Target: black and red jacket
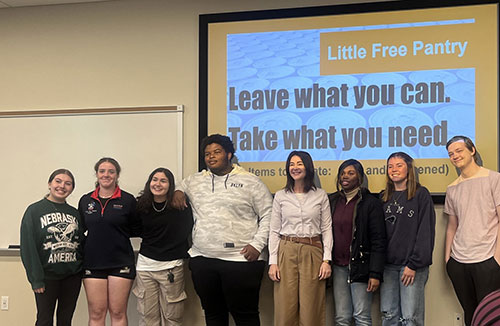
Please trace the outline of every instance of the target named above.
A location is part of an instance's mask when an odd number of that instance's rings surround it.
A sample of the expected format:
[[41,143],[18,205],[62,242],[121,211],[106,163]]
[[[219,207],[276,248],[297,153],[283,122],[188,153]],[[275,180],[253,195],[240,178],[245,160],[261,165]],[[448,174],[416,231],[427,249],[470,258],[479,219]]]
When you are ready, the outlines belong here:
[[140,234],[141,222],[135,215],[136,200],[133,196],[117,187],[111,198],[103,206],[98,196],[99,191],[99,187],[94,191],[82,196],[79,202],[78,209],[84,221],[85,227],[88,232],[84,248],[84,269],[104,269],[115,268],[135,265],[135,260],[133,250],[129,238]]

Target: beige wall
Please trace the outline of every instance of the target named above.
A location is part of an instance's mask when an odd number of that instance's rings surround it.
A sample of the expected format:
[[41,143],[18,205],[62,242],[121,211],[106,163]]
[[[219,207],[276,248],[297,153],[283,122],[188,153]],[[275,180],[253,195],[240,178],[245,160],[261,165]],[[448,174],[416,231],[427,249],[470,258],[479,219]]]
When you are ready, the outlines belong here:
[[[264,0],[242,1],[220,0],[175,0],[155,1],[151,0],[129,1],[123,0],[101,3],[8,9],[0,9],[0,111],[72,108],[162,105],[184,104],[186,110],[184,118],[184,174],[189,174],[197,171],[198,108],[197,110],[198,74],[198,14],[209,13],[304,6],[304,0]],[[437,207],[437,231],[435,257],[426,291],[426,325],[452,326],[455,311],[461,311],[445,273],[442,255],[443,251],[445,221],[441,207]],[[10,296],[10,310],[0,312],[0,325],[29,325],[34,323],[34,299],[18,257],[0,257],[0,296]],[[202,313],[191,283],[187,282],[188,298],[185,326],[203,325]],[[272,325],[272,283],[265,277],[261,293],[262,325]],[[87,321],[85,296],[82,290],[74,321],[75,326],[86,325]],[[131,325],[137,324],[133,297],[129,306]],[[323,5],[341,2],[310,0],[306,5]],[[8,204],[8,189],[1,189],[2,206]],[[2,153],[15,153],[15,148],[2,148]],[[331,298],[329,297],[329,322],[331,326]],[[375,325],[379,324],[379,315],[375,314]],[[19,176],[26,181],[26,174]],[[372,309],[377,310],[377,302]]]

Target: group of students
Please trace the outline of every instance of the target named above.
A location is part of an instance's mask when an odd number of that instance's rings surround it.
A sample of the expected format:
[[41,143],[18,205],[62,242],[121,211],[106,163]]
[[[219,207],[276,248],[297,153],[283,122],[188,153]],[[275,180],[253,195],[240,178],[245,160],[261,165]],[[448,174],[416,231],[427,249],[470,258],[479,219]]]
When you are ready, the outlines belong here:
[[[138,302],[138,311],[141,316],[141,325],[159,325],[162,317],[172,321],[176,325],[181,325],[183,313],[183,302],[185,298],[183,264],[188,255],[188,239],[192,229],[193,221],[190,209],[178,210],[171,208],[175,182],[173,174],[166,168],[157,168],[150,174],[143,190],[137,199],[117,185],[121,169],[119,163],[113,158],[106,157],[99,160],[94,167],[97,178],[96,189],[80,198],[77,210],[66,203],[66,199],[72,192],[75,186],[75,180],[70,170],[58,169],[51,174],[48,181],[49,195],[28,207],[21,222],[21,257],[29,280],[35,293],[37,311],[36,326],[53,325],[54,313],[57,304],[56,318],[58,326],[70,326],[83,278],[89,313],[89,325],[104,325],[108,311],[112,325],[127,325],[127,302],[135,278],[136,284],[133,290]],[[136,261],[129,237],[142,237],[141,247]]]
[[[258,305],[261,280],[265,269],[266,245],[269,249],[269,277],[274,283],[274,325],[326,325],[326,281],[333,278],[335,325],[371,325],[371,304],[373,292],[380,288],[382,325],[424,325],[424,289],[432,262],[436,217],[430,192],[418,183],[413,159],[404,152],[392,153],[387,160],[387,183],[380,195],[371,194],[366,187],[363,167],[359,161],[351,159],[340,164],[336,180],[337,192],[329,195],[314,184],[314,166],[310,155],[303,151],[293,151],[286,160],[287,184],[273,196],[259,178],[231,162],[235,150],[229,137],[216,134],[203,139],[201,149],[207,169],[186,178],[175,187],[174,177],[168,169],[159,168],[152,172],[137,200],[118,186],[119,164],[113,158],[104,158],[95,163],[96,189],[80,199],[78,210],[65,203],[75,184],[73,176],[67,169],[56,170],[49,178],[49,194],[42,200],[29,206],[21,224],[21,256],[37,301],[37,325],[52,325],[56,301],[58,325],[70,325],[83,277],[89,308],[89,325],[104,325],[108,310],[113,325],[127,325],[127,301],[135,277],[137,282],[132,292],[137,296],[140,325],[181,325],[185,298],[183,262],[188,258],[195,291],[199,295],[207,325],[228,325],[230,313],[238,326],[260,325]],[[500,287],[499,217],[500,213],[500,174],[481,167],[476,163],[477,149],[468,137],[458,136],[451,139],[446,146],[451,161],[461,172],[459,178],[448,187],[444,212],[449,215],[446,237],[445,256],[447,270],[465,314],[466,325],[471,325],[473,313],[482,298]],[[129,237],[143,237],[136,266]]]

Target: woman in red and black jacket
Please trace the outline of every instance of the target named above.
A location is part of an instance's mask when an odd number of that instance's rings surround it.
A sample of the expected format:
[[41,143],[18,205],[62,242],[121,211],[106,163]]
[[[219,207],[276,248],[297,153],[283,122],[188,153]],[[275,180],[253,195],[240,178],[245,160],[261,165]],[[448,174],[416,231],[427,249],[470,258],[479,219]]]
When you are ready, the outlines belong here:
[[332,213],[334,245],[332,257],[333,265],[333,282],[335,309],[335,325],[350,325],[351,319],[354,318],[356,325],[371,325],[371,311],[372,293],[377,290],[382,280],[385,261],[386,247],[386,236],[383,207],[381,201],[370,193],[367,189],[362,187],[364,175],[362,164],[356,160],[350,159],[340,165],[337,178],[337,192],[328,196]]
[[94,167],[97,176],[96,189],[81,198],[78,207],[88,232],[84,252],[84,285],[87,297],[89,316],[89,325],[105,325],[106,313],[109,309],[112,325],[127,325],[127,306],[130,290],[136,273],[134,253],[129,238],[140,233],[140,220],[135,216],[136,201],[134,196],[120,189],[117,183],[121,168],[116,160],[106,157],[99,160]]

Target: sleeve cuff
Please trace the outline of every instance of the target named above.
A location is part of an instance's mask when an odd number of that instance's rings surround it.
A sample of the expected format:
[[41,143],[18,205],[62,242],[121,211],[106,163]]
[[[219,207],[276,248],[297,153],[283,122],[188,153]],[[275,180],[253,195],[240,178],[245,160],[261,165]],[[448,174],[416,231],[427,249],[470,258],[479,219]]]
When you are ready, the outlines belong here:
[[370,272],[369,274],[369,278],[373,278],[375,279],[382,280],[382,275],[380,273],[374,272]]
[[265,244],[263,245],[257,242],[250,242],[249,244],[257,250],[258,250],[260,254],[261,254],[266,245]]
[[324,250],[323,256],[323,260],[333,261],[332,260],[332,256],[331,251],[327,251],[329,250],[325,251]]
[[44,282],[40,281],[41,282],[36,282],[32,283],[32,288],[33,290],[45,287],[45,286]]
[[418,267],[414,264],[410,262],[406,265],[406,266],[411,269],[415,271],[418,269],[420,268]]

